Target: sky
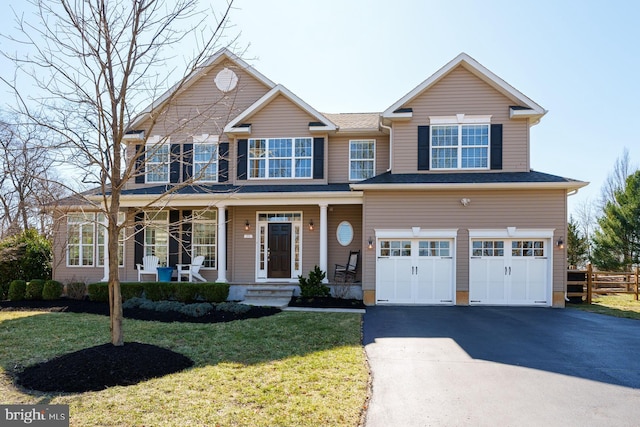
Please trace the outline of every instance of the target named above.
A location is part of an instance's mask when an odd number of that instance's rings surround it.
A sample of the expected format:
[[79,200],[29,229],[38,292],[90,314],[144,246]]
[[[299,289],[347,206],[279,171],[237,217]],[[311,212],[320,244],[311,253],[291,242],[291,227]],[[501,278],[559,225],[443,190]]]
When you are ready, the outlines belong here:
[[[640,166],[640,133],[634,132],[640,95],[640,2],[613,0],[608,1],[540,0],[535,2],[456,0],[386,0],[236,0],[230,16],[231,26],[225,34],[245,60],[274,82],[282,84],[317,110],[332,113],[383,111],[460,53],[464,52],[549,111],[531,131],[531,167],[538,171],[590,182],[588,186],[569,198],[569,212],[574,211],[580,204],[597,202],[604,181],[625,148],[629,150],[632,166]],[[0,16],[0,28],[9,28],[10,13]],[[15,9],[23,7],[23,2],[10,1]],[[216,9],[222,0],[208,0]]]

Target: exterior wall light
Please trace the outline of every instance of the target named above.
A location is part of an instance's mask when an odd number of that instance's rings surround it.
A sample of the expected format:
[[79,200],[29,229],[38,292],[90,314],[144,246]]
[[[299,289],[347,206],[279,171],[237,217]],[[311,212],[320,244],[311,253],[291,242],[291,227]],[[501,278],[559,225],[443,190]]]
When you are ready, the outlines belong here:
[[563,237],[561,237],[557,240],[556,244],[559,249],[564,249],[564,244]]
[[369,237],[368,244],[368,249],[373,249],[373,242],[371,237]]
[[251,227],[248,218],[245,222],[245,226],[244,227],[245,231],[249,231]]
[[310,220],[308,226],[309,231],[313,231],[314,229],[314,225],[313,220]]

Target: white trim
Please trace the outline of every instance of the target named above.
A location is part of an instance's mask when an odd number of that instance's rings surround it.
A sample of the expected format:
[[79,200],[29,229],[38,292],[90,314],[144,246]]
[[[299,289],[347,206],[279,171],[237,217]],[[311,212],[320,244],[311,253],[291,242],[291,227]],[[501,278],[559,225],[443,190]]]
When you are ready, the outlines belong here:
[[337,126],[323,115],[290,91],[282,85],[278,84],[235,118],[224,127],[224,132],[229,133],[233,133],[233,129],[247,119],[262,109],[279,95],[283,96],[313,117],[319,122],[325,123],[322,132],[337,130]]
[[[459,114],[456,116],[450,116],[446,118],[435,118],[440,123],[436,124],[432,123],[429,129],[429,169],[433,171],[481,171],[490,170],[491,162],[491,127],[490,120],[491,116],[469,116],[466,119],[464,114]],[[487,145],[469,145],[465,146],[463,143],[463,126],[473,126],[486,126],[487,130]],[[452,127],[457,127],[457,144],[449,146],[433,146],[432,140],[434,129],[445,126]],[[463,149],[472,149],[474,148],[485,148],[487,151],[487,165],[484,167],[462,167],[463,153]],[[438,167],[434,166],[436,159],[434,155],[434,150],[455,149],[456,149],[456,167]]]
[[[296,277],[302,274],[303,256],[303,251],[304,221],[303,211],[283,210],[262,210],[256,211],[254,219],[256,236],[255,239],[255,258],[254,275],[255,281],[260,283],[277,282],[286,282],[297,283]],[[260,268],[260,250],[261,238],[260,229],[264,226],[264,245],[265,251],[268,251],[269,239],[269,223],[284,223],[291,224],[290,260],[291,270],[291,276],[288,278],[268,278],[268,260],[265,253],[265,262],[263,271]],[[292,219],[287,221],[278,221],[260,220],[260,216],[269,214],[280,215],[299,215],[299,220]],[[295,270],[295,251],[296,225],[299,229],[299,252],[298,256],[299,262],[299,268]]]
[[[217,183],[220,172],[219,167],[219,139],[218,135],[203,134],[199,136],[193,136],[192,168],[192,179],[193,177],[197,183]],[[196,145],[215,145],[215,150],[214,154],[215,158],[205,162],[196,162],[195,158],[196,154]],[[196,163],[203,164],[207,167],[214,164],[216,165],[215,179],[211,180],[196,178],[197,173],[195,167]]]
[[515,102],[522,104],[535,112],[539,119],[548,112],[541,106],[513,87],[465,53],[460,54],[389,107],[381,114],[383,118],[393,119],[398,113],[393,112],[397,110],[410,102],[423,92],[431,87],[460,64],[465,68],[497,90]]
[[504,182],[482,183],[415,183],[399,184],[391,183],[369,184],[352,183],[350,186],[353,190],[447,190],[480,189],[561,189],[572,190],[582,188],[589,184],[588,182],[577,181],[575,182],[549,182],[545,183],[537,182]]
[[440,238],[457,239],[458,229],[423,229],[420,227],[413,227],[410,229],[374,229],[375,233],[376,239],[403,238],[404,239],[427,238]]
[[[154,135],[145,141],[144,158],[144,168],[145,184],[165,184],[170,182],[171,170],[171,150],[170,137],[164,138],[158,135]],[[165,165],[167,169],[166,180],[152,181],[148,180],[150,172],[150,165]],[[168,159],[167,162],[158,163],[149,161],[149,154],[154,155],[162,148],[166,147]]]
[[[314,153],[314,142],[312,137],[306,136],[300,137],[284,137],[262,138],[250,138],[247,142],[247,154],[246,158],[247,166],[247,181],[266,180],[309,180],[313,179]],[[277,157],[268,155],[272,150],[268,148],[270,140],[291,140],[291,157]],[[291,160],[291,176],[276,177],[268,176],[269,170],[269,162],[276,160],[287,160]],[[265,141],[265,157],[251,157],[251,141]],[[310,156],[296,156],[296,140],[310,140]],[[309,176],[296,176],[296,160],[306,160],[311,161]],[[251,160],[259,161],[264,159],[264,165],[265,177],[253,177],[249,174],[253,169],[251,166]]]
[[469,229],[469,239],[488,238],[514,239],[525,238],[546,238],[551,239],[553,238],[555,229],[532,229],[528,228],[506,227],[507,228],[495,229]]
[[251,125],[247,125],[249,126],[244,126],[232,127],[227,130],[227,127],[225,127],[225,132],[229,134],[247,134],[245,135],[251,134]]
[[429,116],[430,125],[464,124],[490,124],[491,122],[492,115],[467,115],[462,113],[451,116]]

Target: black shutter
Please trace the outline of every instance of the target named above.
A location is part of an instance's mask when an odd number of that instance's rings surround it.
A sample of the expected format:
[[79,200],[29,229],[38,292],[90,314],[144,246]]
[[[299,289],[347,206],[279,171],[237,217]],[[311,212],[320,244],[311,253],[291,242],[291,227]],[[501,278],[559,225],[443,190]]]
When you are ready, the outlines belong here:
[[136,264],[141,264],[143,256],[144,248],[144,213],[136,213],[134,221],[134,237],[135,241],[134,246],[134,269],[138,269],[137,268]]
[[180,220],[180,212],[176,210],[170,210],[169,213],[169,231],[170,229],[168,266],[175,266],[178,262],[179,251],[180,243],[180,230],[179,226]]
[[323,179],[324,175],[324,138],[313,138],[313,179]]
[[503,168],[502,164],[503,152],[503,145],[502,124],[491,124],[491,133],[490,150],[491,160],[490,169],[500,170]]
[[247,180],[247,168],[248,160],[247,156],[248,152],[248,139],[239,139],[238,142],[238,147],[237,170],[237,180]]
[[170,183],[176,184],[180,182],[180,168],[181,158],[180,154],[181,146],[180,144],[171,144],[170,149]]
[[229,178],[228,170],[229,160],[229,142],[223,142],[219,144],[218,151],[218,182],[227,182]]
[[430,168],[429,135],[429,126],[418,126],[418,136],[417,153],[418,161],[417,168],[419,170],[429,170]]
[[186,210],[182,212],[183,219],[182,228],[182,264],[187,264],[191,263],[191,255],[192,247],[191,249],[192,233],[192,211]]
[[135,177],[135,184],[145,184],[145,151],[144,153],[145,145],[136,145],[135,147],[136,153],[141,152],[140,156],[136,159],[135,164],[135,173],[138,173]]
[[193,175],[193,144],[183,144],[183,156],[182,154],[183,161],[183,183],[191,179]]

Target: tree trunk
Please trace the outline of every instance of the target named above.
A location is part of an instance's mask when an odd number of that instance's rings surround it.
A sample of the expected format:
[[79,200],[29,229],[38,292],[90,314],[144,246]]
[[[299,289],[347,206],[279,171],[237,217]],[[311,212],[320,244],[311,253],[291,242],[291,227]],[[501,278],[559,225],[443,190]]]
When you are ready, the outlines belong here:
[[[118,244],[119,246],[119,228],[117,224],[118,217],[116,208],[115,213],[112,211],[108,213],[108,246],[109,284],[110,323],[111,339],[112,344],[116,346],[124,346],[124,336],[122,326],[123,314],[121,289],[119,277]],[[113,202],[111,207],[113,208]]]

